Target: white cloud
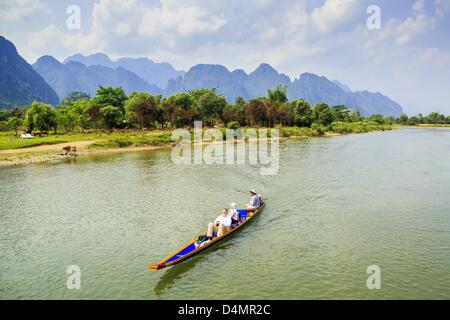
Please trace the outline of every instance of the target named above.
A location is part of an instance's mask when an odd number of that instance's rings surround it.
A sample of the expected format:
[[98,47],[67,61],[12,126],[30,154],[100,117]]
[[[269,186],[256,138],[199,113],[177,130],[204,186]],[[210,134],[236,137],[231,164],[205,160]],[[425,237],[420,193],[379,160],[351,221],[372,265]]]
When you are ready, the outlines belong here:
[[31,33],[28,41],[24,45],[19,48],[27,58],[29,62],[33,62],[40,56],[42,52],[61,58],[61,59],[67,56],[67,52],[76,53],[74,52],[86,53],[84,54],[102,51],[102,44],[95,35],[91,34],[85,35],[81,33],[71,34],[63,32],[54,25],[52,24],[43,29]]
[[139,19],[142,17],[142,12],[145,8],[136,0],[128,0],[124,1],[116,0],[101,0],[95,4],[92,13],[92,25],[90,33],[95,35],[99,38],[103,36],[107,37],[114,29],[118,35],[126,35],[132,31],[132,29],[137,27]]
[[49,12],[47,5],[38,0],[2,0],[0,3],[0,21],[13,22],[19,22],[23,21],[27,18],[32,15],[40,14]]
[[[434,87],[445,90],[449,82],[450,67],[448,45],[442,34],[450,8],[450,0],[434,0],[429,3],[422,0],[398,3],[386,2],[382,9],[382,30],[367,30],[366,25],[366,7],[374,1],[367,0],[282,0],[229,0],[225,1],[193,0],[90,0],[91,5],[82,5],[82,31],[65,30],[64,9],[59,14],[54,7],[45,20],[41,15],[47,10],[43,0],[0,0],[0,28],[5,36],[14,42],[22,55],[31,62],[41,55],[49,54],[61,59],[75,53],[89,54],[101,51],[109,54],[112,58],[146,56],[157,61],[167,61],[174,64],[176,68],[186,70],[198,63],[220,63],[231,69],[242,68],[250,72],[262,62],[266,62],[293,78],[306,71],[314,72],[338,79],[356,89],[378,90],[400,100],[408,100],[412,92],[424,92]],[[428,99],[438,105],[440,100],[448,100],[436,90],[436,97],[424,97],[420,103]],[[408,17],[399,19],[400,11]],[[395,8],[391,15],[390,8]]]
[[405,44],[407,43],[416,36],[422,34],[431,29],[435,27],[435,22],[434,18],[428,15],[424,14],[419,14],[415,17],[409,17],[398,25],[395,29],[396,37],[396,42],[399,44]]
[[117,34],[121,36],[124,36],[130,33],[131,32],[131,28],[130,24],[124,23],[120,23],[117,25],[116,32]]
[[144,35],[157,35],[158,33],[175,32],[180,35],[187,36],[198,34],[212,33],[217,31],[226,24],[226,20],[223,16],[215,15],[209,15],[199,7],[195,6],[179,6],[175,8],[171,8],[163,3],[162,8],[150,8],[146,10],[139,28],[139,32]]
[[323,6],[318,8],[314,9],[311,16],[313,21],[317,27],[321,32],[326,32],[330,30],[340,23],[347,20],[352,17],[355,12],[357,5],[357,1],[353,0],[326,0]]
[[445,52],[438,48],[428,48],[419,56],[418,60],[419,62],[423,62],[427,64],[432,64],[439,67],[448,66],[450,65],[450,52]]
[[439,18],[443,18],[449,14],[450,12],[450,1],[448,0],[436,0],[435,3],[435,8],[436,14]]
[[425,3],[421,0],[417,0],[412,7],[412,16],[409,16],[402,20],[394,18],[389,19],[383,26],[381,30],[376,34],[372,33],[372,37],[366,43],[367,48],[372,48],[381,44],[396,45],[405,45],[410,43],[418,37],[432,30],[436,27],[436,18],[433,16],[425,13]]
[[413,7],[413,11],[417,13],[421,13],[424,12],[425,8],[425,0],[418,0],[414,3]]

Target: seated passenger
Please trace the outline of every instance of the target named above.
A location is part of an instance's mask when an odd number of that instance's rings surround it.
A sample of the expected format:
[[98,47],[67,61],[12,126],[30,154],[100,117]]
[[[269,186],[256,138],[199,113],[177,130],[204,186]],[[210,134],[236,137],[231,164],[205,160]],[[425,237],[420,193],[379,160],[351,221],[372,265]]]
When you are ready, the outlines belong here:
[[230,218],[231,216],[232,222],[232,226],[240,223],[240,216],[236,208],[236,203],[230,203],[231,210],[230,208],[229,213]]
[[252,195],[249,203],[247,205],[246,203],[245,209],[248,211],[255,211],[260,208],[262,204],[260,196],[257,193],[255,189],[251,189],[250,191],[251,195]]
[[217,237],[220,237],[230,230],[231,222],[232,224],[231,218],[228,213],[228,209],[224,208],[222,210],[222,214],[217,217],[214,223],[209,223],[208,226],[207,236],[207,240],[212,240],[213,236],[214,231],[217,235]]

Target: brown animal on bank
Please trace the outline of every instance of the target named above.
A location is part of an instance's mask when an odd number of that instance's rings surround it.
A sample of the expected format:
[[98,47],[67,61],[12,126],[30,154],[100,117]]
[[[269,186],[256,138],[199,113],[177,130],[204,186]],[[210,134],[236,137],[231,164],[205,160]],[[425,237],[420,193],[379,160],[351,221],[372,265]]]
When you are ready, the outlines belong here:
[[71,152],[71,146],[66,146],[61,149],[64,151],[64,155],[66,155]]
[[44,130],[40,130],[42,131],[35,131],[33,134],[36,136],[41,136],[48,135],[48,131]]
[[77,150],[76,146],[72,146],[68,145],[70,146],[66,146],[61,149],[65,152],[64,153],[63,155],[76,156],[77,154]]

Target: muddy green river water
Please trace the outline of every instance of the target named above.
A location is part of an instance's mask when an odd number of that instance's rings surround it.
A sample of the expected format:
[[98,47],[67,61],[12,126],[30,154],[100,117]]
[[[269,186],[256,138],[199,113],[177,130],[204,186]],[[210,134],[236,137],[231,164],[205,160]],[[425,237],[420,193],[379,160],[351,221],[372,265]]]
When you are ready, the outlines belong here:
[[[170,149],[122,154],[81,157],[69,162],[0,168],[0,299],[11,299],[312,299],[340,298],[347,299],[450,299],[450,129],[404,129],[399,131],[285,141],[280,144],[280,170],[275,176],[262,176],[257,165],[202,165],[182,166],[172,163]],[[241,231],[216,247],[182,264],[156,272],[147,270],[147,264],[156,262],[203,230],[207,222],[216,217],[220,208],[233,201],[242,204],[249,200],[247,189],[255,187],[268,201],[264,211]],[[381,271],[381,290],[367,289],[367,266],[378,265]],[[81,289],[67,289],[67,266],[78,265],[81,271]]]

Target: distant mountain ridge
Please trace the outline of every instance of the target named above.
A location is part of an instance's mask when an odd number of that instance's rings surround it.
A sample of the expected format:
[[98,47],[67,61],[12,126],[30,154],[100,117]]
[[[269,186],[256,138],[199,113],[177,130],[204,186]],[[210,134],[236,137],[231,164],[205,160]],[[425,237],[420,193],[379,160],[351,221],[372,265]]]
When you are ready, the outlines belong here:
[[190,90],[204,88],[215,88],[218,93],[223,94],[228,101],[232,102],[238,96],[248,99],[265,96],[268,90],[280,85],[286,85],[288,100],[303,99],[308,101],[313,105],[320,102],[325,102],[331,105],[344,105],[357,110],[364,116],[369,116],[375,114],[398,117],[403,113],[403,108],[397,103],[380,93],[373,93],[366,91],[352,92],[349,87],[337,81],[330,81],[325,77],[310,73],[302,73],[298,79],[291,81],[289,77],[279,73],[268,64],[262,64],[250,74],[246,74],[242,69],[231,72],[222,65],[207,65],[203,64],[194,66],[182,77],[170,81],[165,93],[167,95]]
[[[398,117],[403,113],[402,107],[398,104],[380,93],[373,93],[366,91],[352,92],[350,88],[337,80],[331,81],[325,77],[310,73],[303,73],[296,79],[292,81],[287,75],[280,73],[268,64],[264,63],[248,74],[243,70],[239,69],[232,71],[221,65],[203,64],[194,65],[187,72],[168,80],[167,89],[162,89],[153,84],[149,89],[144,83],[144,79],[137,76],[133,78],[131,67],[125,62],[129,61],[133,67],[138,59],[122,58],[113,63],[107,55],[101,53],[88,56],[75,55],[65,60],[65,64],[58,63],[47,61],[49,58],[40,58],[33,66],[59,94],[61,98],[73,91],[82,91],[93,95],[99,85],[123,86],[127,93],[134,91],[144,91],[165,96],[196,89],[215,88],[218,93],[224,95],[228,102],[232,102],[239,96],[245,99],[251,99],[268,95],[266,91],[280,85],[286,86],[289,100],[300,99],[305,99],[313,105],[320,102],[325,102],[331,105],[345,105],[351,108],[359,110],[363,116],[369,116],[375,114]],[[67,79],[82,79],[80,85],[67,88],[63,90],[59,87],[64,86],[69,82]],[[62,66],[67,66],[78,71],[73,74],[61,76],[59,73]],[[88,77],[85,68],[89,70],[92,75]],[[112,69],[117,66],[119,61],[122,66]],[[111,70],[116,70],[120,74],[116,74]],[[84,69],[83,62],[88,64]],[[83,85],[89,88],[83,90]],[[55,80],[56,75],[61,78]]]
[[0,108],[10,108],[29,104],[34,101],[40,101],[56,105],[59,100],[55,92],[46,82],[19,54],[14,44],[2,36],[0,36]]
[[242,68],[232,71],[221,65],[201,64],[195,65],[186,72],[176,70],[168,63],[156,63],[146,58],[123,58],[113,61],[106,55],[102,53],[85,56],[76,54],[68,58],[62,63],[50,56],[42,56],[31,66],[19,56],[13,44],[0,36],[0,107],[10,106],[16,104],[27,104],[35,100],[47,102],[55,105],[73,91],[80,91],[94,96],[99,86],[109,86],[122,87],[127,94],[137,90],[166,96],[195,89],[214,88],[231,103],[239,96],[247,100],[268,95],[266,91],[280,85],[286,85],[288,100],[305,99],[313,105],[319,102],[325,102],[331,105],[343,105],[359,110],[362,115],[367,116],[375,114],[398,117],[403,113],[402,106],[380,93],[374,93],[367,91],[353,91],[347,86],[337,80],[331,81],[325,77],[310,73],[304,73],[292,81],[287,75],[280,73],[265,62],[248,75]]
[[402,106],[380,93],[374,93],[366,91],[358,91],[352,92],[350,88],[344,84],[335,81],[331,81],[326,78],[310,73],[304,73],[288,87],[288,95],[289,99],[304,99],[308,101],[312,104],[323,102],[333,105],[343,105],[360,111],[361,115],[368,116],[375,114],[380,114],[387,116],[399,117],[403,112]]
[[129,94],[134,91],[138,91],[149,92],[153,94],[162,94],[161,89],[154,85],[150,85],[144,80],[135,74],[121,67],[115,69],[101,65],[97,65],[87,66],[79,62],[71,61],[63,64],[51,56],[43,56],[36,61],[33,65],[34,69],[41,74],[44,79],[52,86],[57,93],[60,99],[62,99],[74,91],[80,91],[88,94],[94,96],[99,86],[109,86],[122,87],[127,94]]
[[116,61],[112,61],[109,56],[103,53],[98,53],[86,56],[80,54],[76,54],[65,59],[63,63],[65,64],[71,61],[79,62],[89,67],[91,66],[102,65],[114,69],[121,67],[134,73],[146,81],[149,85],[155,85],[161,88],[165,89],[169,80],[177,78],[184,75],[184,71],[177,71],[171,64],[163,62],[164,63],[157,63],[145,57],[139,58],[121,58]]

